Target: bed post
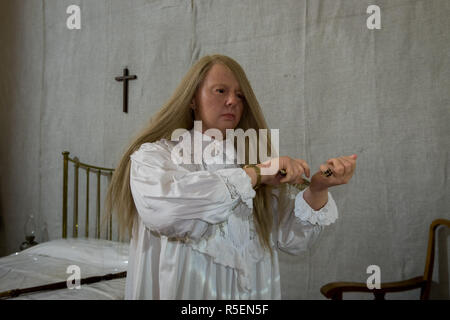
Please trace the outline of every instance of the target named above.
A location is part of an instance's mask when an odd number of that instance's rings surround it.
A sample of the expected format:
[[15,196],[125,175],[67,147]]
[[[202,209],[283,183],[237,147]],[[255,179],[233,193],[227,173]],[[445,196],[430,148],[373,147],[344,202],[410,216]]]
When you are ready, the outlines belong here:
[[78,185],[79,167],[80,167],[79,163],[79,159],[76,157],[73,159],[75,160],[74,169],[75,170],[74,175],[74,205],[73,228],[73,232],[72,237],[77,238],[78,236]]
[[62,230],[62,238],[67,238],[67,207],[68,185],[68,164],[69,152],[65,151],[62,153],[64,157],[63,174],[63,210],[62,215],[63,213]]

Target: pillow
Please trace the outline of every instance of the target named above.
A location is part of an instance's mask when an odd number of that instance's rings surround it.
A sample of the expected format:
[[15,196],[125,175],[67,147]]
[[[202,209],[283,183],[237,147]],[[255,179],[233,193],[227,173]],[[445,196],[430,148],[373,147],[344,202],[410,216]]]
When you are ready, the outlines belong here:
[[83,238],[71,238],[67,239],[59,239],[46,242],[36,245],[21,252],[21,254],[30,254],[70,260],[95,266],[97,267],[110,268],[121,270],[126,270],[128,264],[129,244],[113,241],[101,239]]

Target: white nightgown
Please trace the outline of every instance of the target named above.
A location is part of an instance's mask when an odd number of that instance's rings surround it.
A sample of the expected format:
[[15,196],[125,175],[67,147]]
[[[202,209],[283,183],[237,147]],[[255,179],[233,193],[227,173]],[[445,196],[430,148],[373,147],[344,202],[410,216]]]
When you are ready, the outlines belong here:
[[[256,194],[252,187],[250,178],[235,160],[230,164],[219,164],[220,156],[228,157],[234,149],[230,152],[223,147],[224,153],[212,158],[213,162],[194,164],[176,164],[172,159],[171,151],[179,142],[162,139],[153,143],[144,143],[131,157],[130,186],[138,214],[134,219],[126,284],[125,299],[281,299],[279,266],[277,249],[297,255],[307,250],[317,238],[323,227],[332,223],[339,217],[336,205],[329,192],[327,204],[318,211],[313,210],[303,199],[303,192],[292,193],[289,210],[278,225],[276,198],[274,201],[274,225],[271,237],[273,252],[273,264],[269,252],[262,249],[256,234],[252,213],[253,199]],[[190,137],[194,142],[194,133],[203,140],[201,147],[225,146],[226,141],[214,140],[199,131],[192,129],[183,135],[183,139]]]

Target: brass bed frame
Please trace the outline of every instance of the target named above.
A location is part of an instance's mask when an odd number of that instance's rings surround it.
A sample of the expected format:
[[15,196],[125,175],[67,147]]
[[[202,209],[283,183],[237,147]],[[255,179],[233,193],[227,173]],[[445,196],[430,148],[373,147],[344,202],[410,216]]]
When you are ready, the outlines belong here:
[[[77,238],[79,233],[78,212],[79,169],[85,170],[86,174],[86,210],[85,237],[89,237],[89,174],[95,174],[97,179],[96,198],[96,219],[95,238],[101,239],[101,175],[105,176],[112,177],[114,169],[95,166],[80,162],[77,157],[69,158],[69,151],[62,152],[63,158],[63,180],[62,225],[62,238],[67,239],[68,221],[68,198],[69,162],[74,163],[74,200],[72,237]],[[13,298],[23,294],[45,291],[49,291],[63,289],[67,288],[67,281],[52,283],[34,287],[13,289],[4,292],[0,292],[0,299],[4,299]],[[80,279],[80,284],[91,284],[97,282],[121,278],[125,278],[127,273],[126,271],[116,273],[96,276]],[[112,215],[109,215],[107,223],[107,240],[112,240]]]
[[[79,173],[80,169],[85,170],[86,176],[86,188],[85,237],[89,237],[89,180],[90,174],[95,174],[97,179],[96,198],[96,220],[95,237],[100,239],[101,235],[101,175],[112,177],[114,169],[95,166],[80,162],[77,157],[71,158],[69,156],[70,152],[65,151],[62,153],[64,158],[63,171],[63,192],[62,215],[63,219],[62,224],[62,238],[67,238],[68,220],[68,189],[69,167],[69,162],[74,163],[74,183],[73,224],[72,237],[77,238],[79,233],[78,212],[78,205]],[[108,219],[107,239],[112,241],[112,215],[110,215]]]

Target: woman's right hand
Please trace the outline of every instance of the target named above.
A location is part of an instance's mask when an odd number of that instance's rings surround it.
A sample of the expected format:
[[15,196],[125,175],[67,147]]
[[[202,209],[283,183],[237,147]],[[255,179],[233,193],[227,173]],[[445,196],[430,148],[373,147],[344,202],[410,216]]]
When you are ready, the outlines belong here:
[[[297,184],[301,184],[304,180],[302,176],[304,175],[309,178],[310,176],[310,169],[308,165],[305,160],[301,159],[297,159],[286,156],[275,158],[267,161],[257,165],[257,166],[261,168],[261,183],[270,185],[274,186],[278,185],[282,183]],[[285,177],[278,172],[283,169],[286,171]]]

